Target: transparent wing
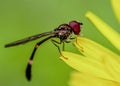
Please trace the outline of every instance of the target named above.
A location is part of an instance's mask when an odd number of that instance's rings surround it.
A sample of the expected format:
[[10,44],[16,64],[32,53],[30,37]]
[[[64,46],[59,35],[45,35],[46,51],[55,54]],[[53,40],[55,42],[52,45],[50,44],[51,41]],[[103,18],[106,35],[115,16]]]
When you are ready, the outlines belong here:
[[42,37],[50,35],[54,35],[54,32],[52,31],[48,31],[50,32],[47,32],[39,34],[32,36],[19,40],[6,44],[5,47],[10,47],[15,46],[21,44],[27,43],[27,42],[35,40]]

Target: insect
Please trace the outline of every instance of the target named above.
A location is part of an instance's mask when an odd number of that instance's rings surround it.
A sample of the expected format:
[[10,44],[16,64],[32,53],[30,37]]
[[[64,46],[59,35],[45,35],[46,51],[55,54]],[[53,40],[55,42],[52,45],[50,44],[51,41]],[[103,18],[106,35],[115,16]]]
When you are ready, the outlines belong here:
[[[69,41],[66,40],[69,39],[73,39],[72,36],[72,34],[79,35],[81,30],[81,25],[84,25],[80,22],[75,21],[71,21],[71,22],[68,23],[70,24],[62,24],[52,31],[46,32],[32,36],[19,40],[9,43],[5,45],[6,49],[8,47],[16,46],[21,44],[25,44],[26,43],[37,39],[43,37],[47,37],[42,40],[36,43],[32,53],[29,60],[27,64],[26,73],[26,77],[30,82],[31,78],[31,70],[34,56],[36,51],[41,44],[50,39],[51,39],[51,41],[58,49],[58,50],[60,54],[61,55],[62,55],[61,51],[58,45],[59,44],[63,44],[63,51],[64,49],[64,43],[68,43]],[[61,40],[59,42],[55,40],[54,40],[51,38],[57,38]],[[65,58],[64,55],[63,57]]]

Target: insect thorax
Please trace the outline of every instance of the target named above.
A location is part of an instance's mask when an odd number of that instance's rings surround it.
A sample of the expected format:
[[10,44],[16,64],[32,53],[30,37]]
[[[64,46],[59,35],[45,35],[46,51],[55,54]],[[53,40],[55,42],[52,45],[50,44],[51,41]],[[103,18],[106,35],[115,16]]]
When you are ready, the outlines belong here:
[[60,40],[66,40],[72,33],[73,32],[71,27],[67,24],[63,24],[58,27],[58,28],[54,30],[55,32],[56,37],[60,38]]

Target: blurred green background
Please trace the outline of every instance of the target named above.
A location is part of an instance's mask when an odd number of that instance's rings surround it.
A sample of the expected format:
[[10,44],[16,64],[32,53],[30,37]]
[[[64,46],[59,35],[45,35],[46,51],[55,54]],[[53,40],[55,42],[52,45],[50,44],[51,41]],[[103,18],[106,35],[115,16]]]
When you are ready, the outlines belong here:
[[[33,35],[52,30],[56,28],[59,25],[63,23],[67,23],[72,20],[75,20],[83,22],[82,32],[81,32],[84,36],[96,41],[110,49],[116,52],[119,52],[105,39],[85,17],[85,13],[88,11],[92,11],[93,12],[101,18],[116,30],[120,32],[120,29],[118,29],[119,25],[113,13],[110,0],[0,0],[0,86],[68,86],[68,82],[70,77],[70,73],[74,70],[68,66],[62,61],[59,59],[59,55],[58,51],[54,45],[49,41],[40,46],[36,53],[32,70],[32,81],[28,82],[25,77],[25,69],[29,58],[32,52],[34,46],[36,42],[38,42],[40,39],[37,40],[20,46],[8,48],[4,48],[4,44],[23,38]],[[71,43],[66,45],[66,51],[74,52],[75,53],[79,53],[75,46],[74,47]]]

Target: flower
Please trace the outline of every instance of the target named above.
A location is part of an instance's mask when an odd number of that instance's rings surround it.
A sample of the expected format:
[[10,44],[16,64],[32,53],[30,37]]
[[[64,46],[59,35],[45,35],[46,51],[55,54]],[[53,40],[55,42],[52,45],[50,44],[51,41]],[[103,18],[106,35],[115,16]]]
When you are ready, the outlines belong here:
[[[70,83],[69,81],[70,86],[120,86],[120,55],[117,54],[105,47],[87,38],[83,37],[77,37],[74,43],[78,49],[82,54],[77,54],[69,52],[62,52],[62,54],[69,59],[65,59],[61,56],[60,58],[67,64],[78,71],[79,72],[74,72],[71,74],[71,78]],[[118,32],[114,31],[114,29],[107,24],[97,16],[93,13],[91,12],[87,12],[86,15],[87,18],[94,24],[97,29],[98,30],[104,35],[113,46],[120,51],[120,35]],[[115,9],[120,8],[120,5],[114,5],[114,3],[119,3],[116,1],[119,1],[120,2],[119,0],[112,0],[113,4],[113,9]],[[114,11],[116,15],[120,15],[120,13],[115,10]],[[120,21],[120,20],[118,17],[119,21]]]
[[116,81],[108,80],[104,79],[92,76],[82,73],[82,74],[78,72],[73,72],[71,76],[72,77],[70,83],[68,83],[72,86],[120,86],[120,83],[114,82]]
[[[68,52],[63,52],[63,55],[68,58],[67,60],[62,57],[61,58],[62,60],[70,66],[74,68],[75,69],[80,72],[81,76],[86,75],[86,76],[84,76],[85,78],[86,77],[86,83],[84,84],[88,83],[88,86],[90,86],[90,83],[89,85],[88,81],[94,81],[91,79],[88,80],[87,75],[90,75],[88,76],[90,79],[90,77],[96,80],[97,79],[98,79],[97,82],[99,81],[99,83],[106,84],[105,81],[109,83],[113,83],[113,85],[112,86],[117,86],[118,82],[120,86],[120,58],[119,58],[120,56],[116,54],[108,49],[93,41],[86,38],[83,38],[77,37],[75,44],[80,51],[81,51],[83,55],[80,55]],[[81,77],[81,81],[79,81],[79,83],[80,85],[70,85],[73,86],[80,86],[82,81],[84,77]],[[96,84],[97,85],[92,85],[93,86],[98,86],[96,82]],[[105,86],[111,86],[109,85],[110,84],[106,85]],[[104,86],[105,85],[99,85],[102,86]],[[71,83],[73,81],[72,79]],[[93,83],[94,84],[95,84],[95,82]]]

